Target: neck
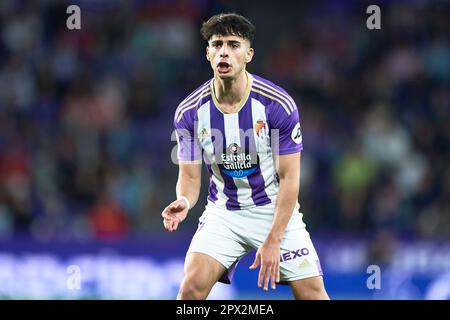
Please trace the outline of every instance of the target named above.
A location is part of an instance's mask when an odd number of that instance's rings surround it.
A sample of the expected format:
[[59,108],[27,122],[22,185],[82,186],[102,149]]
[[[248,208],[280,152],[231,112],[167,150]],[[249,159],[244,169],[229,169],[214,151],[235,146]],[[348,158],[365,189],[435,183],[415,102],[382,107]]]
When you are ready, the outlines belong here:
[[237,78],[231,79],[221,79],[216,75],[214,78],[214,91],[217,99],[220,104],[232,105],[240,102],[244,95],[247,87],[248,78],[246,73],[244,69]]

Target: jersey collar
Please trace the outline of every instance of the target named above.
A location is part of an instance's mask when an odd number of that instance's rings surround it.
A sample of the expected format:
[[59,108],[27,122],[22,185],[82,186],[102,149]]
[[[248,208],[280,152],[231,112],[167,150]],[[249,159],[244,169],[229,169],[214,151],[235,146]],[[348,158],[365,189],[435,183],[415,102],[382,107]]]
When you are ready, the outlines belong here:
[[[232,113],[238,113],[242,108],[245,104],[250,94],[253,83],[253,78],[251,74],[246,71],[245,72],[247,79],[247,85],[243,96],[237,107],[236,111]],[[215,106],[224,114],[229,114],[231,113],[225,111],[218,101],[215,93],[214,86],[214,80],[213,78],[210,84],[211,95],[213,99]]]

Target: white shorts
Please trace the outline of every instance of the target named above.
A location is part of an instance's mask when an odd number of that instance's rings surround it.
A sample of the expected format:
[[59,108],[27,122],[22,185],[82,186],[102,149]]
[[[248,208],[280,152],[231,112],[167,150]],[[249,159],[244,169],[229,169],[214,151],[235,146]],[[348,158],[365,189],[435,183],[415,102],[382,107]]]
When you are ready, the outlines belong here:
[[[272,226],[274,207],[269,205],[245,210],[230,211],[209,203],[199,221],[198,229],[192,239],[187,255],[193,252],[198,252],[206,254],[212,257],[222,264],[228,270],[219,281],[230,284],[238,261],[252,249],[258,249],[265,240]],[[301,213],[296,208],[286,229],[284,237],[281,243],[280,262],[280,284],[286,284],[291,281],[322,275],[319,258],[303,222]]]

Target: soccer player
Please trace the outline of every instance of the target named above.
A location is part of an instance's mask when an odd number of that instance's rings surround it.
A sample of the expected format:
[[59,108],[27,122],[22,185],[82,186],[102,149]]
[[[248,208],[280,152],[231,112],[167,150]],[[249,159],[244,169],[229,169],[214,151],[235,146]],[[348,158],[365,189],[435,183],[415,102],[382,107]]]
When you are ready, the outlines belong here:
[[201,164],[202,154],[210,176],[208,200],[196,233],[193,237],[185,259],[185,273],[177,299],[205,299],[216,282],[230,283],[238,261],[252,249],[257,249],[255,260],[250,268],[255,269],[259,266],[258,286],[267,291],[269,287],[276,289],[276,283],[289,284],[296,299],[329,299],[324,287],[319,259],[299,211],[298,197],[300,176],[300,157],[303,147],[298,108],[292,98],[280,87],[258,76],[246,72],[246,65],[252,61],[254,51],[251,45],[256,28],[245,17],[232,13],[215,15],[202,24],[201,33],[207,42],[206,57],[214,71],[214,77],[202,85],[181,102],[175,112],[174,124],[177,135],[179,168],[179,175],[176,189],[177,199],[165,208],[162,214],[164,226],[168,231],[175,231],[198,200],[201,181]]

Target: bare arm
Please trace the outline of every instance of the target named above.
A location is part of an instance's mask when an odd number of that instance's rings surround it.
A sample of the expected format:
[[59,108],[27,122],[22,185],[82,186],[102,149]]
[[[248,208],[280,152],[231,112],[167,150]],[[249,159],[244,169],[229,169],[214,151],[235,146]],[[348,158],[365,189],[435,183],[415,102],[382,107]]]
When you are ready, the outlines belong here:
[[267,238],[268,240],[280,243],[282,241],[285,230],[289,222],[298,198],[300,184],[301,158],[301,152],[285,155],[279,156],[279,167],[278,174],[280,179],[279,190],[277,197],[274,218],[271,230]]
[[279,259],[280,253],[280,246],[287,226],[291,217],[299,194],[300,176],[300,166],[301,152],[285,155],[279,155],[279,166],[278,173],[280,180],[279,187],[279,191],[277,196],[273,223],[270,231],[265,241],[257,252],[254,262],[250,268],[255,269],[261,262],[261,266],[258,279],[258,287],[264,286],[264,290],[268,290],[269,281],[272,277],[272,289],[276,289],[275,282],[280,282],[280,263]]
[[[197,202],[200,190],[201,182],[201,163],[198,161],[180,161],[179,166],[179,174],[176,189],[177,199],[166,207],[162,213],[164,227],[169,231],[175,231],[180,223],[185,219],[190,208],[192,208]],[[184,198],[188,199],[187,203]]]
[[197,161],[191,161],[193,162],[185,161],[180,161],[179,166],[179,174],[176,189],[177,198],[180,198],[182,196],[187,197],[189,201],[192,208],[196,203],[198,199],[199,194],[201,185],[201,164]]

